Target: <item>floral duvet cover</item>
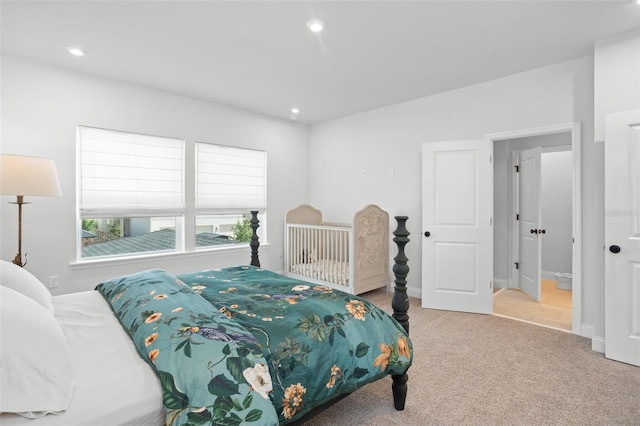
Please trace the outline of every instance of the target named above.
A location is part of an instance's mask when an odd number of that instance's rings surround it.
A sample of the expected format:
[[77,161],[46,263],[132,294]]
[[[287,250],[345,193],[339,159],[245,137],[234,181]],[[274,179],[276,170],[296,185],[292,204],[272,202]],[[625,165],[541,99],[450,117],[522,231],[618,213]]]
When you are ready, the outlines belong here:
[[113,279],[99,285],[97,289],[105,298],[133,340],[139,352],[155,369],[162,385],[168,425],[225,424],[252,424],[259,425],[284,424],[298,419],[310,410],[334,398],[387,375],[404,373],[412,362],[412,345],[404,329],[389,315],[364,299],[333,289],[290,278],[254,266],[241,266],[174,275],[162,270],[152,270]]

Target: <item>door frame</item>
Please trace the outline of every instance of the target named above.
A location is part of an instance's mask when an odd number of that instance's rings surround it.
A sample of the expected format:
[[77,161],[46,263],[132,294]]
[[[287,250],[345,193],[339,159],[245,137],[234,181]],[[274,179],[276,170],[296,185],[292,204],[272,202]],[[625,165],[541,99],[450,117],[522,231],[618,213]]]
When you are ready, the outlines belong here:
[[[503,140],[570,132],[571,136],[572,168],[572,233],[573,237],[572,260],[572,333],[583,336],[582,325],[582,244],[581,225],[582,221],[581,174],[581,122],[571,122],[534,128],[488,134],[484,137],[491,142],[492,150],[494,142]],[[513,252],[513,247],[509,248],[508,253]]]

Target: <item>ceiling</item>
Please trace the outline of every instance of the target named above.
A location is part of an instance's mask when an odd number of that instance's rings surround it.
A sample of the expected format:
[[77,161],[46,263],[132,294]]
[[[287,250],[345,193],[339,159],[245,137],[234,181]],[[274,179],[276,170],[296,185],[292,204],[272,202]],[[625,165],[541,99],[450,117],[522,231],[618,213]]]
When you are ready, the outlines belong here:
[[[413,99],[592,54],[594,41],[640,28],[640,6],[628,0],[588,1],[526,1],[522,0],[498,1],[384,1],[184,1],[13,1],[1,0],[1,51],[55,65],[290,120],[292,106],[301,109],[296,121],[312,124]],[[327,25],[323,33],[311,33],[305,25],[310,18],[322,19]],[[84,57],[72,57],[66,50],[75,45],[87,51]]]

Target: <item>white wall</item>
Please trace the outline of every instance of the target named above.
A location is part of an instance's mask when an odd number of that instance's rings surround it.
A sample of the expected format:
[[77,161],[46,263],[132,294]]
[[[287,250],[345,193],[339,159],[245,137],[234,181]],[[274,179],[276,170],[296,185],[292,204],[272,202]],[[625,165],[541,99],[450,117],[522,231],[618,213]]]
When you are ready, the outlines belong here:
[[[582,168],[586,174],[600,162],[593,144],[593,57],[585,57],[451,91],[312,126],[310,136],[310,202],[324,211],[327,220],[346,221],[356,210],[369,203],[377,203],[391,215],[407,215],[411,242],[405,247],[410,269],[407,279],[410,294],[419,296],[421,292],[422,255],[421,202],[421,147],[424,142],[483,138],[487,134],[528,129],[573,122],[582,122]],[[595,289],[602,284],[594,279],[593,268],[601,267],[603,251],[593,242],[603,231],[603,223],[594,223],[594,209],[600,209],[586,186],[583,190],[583,222],[591,232],[583,234],[583,282],[582,319],[589,329],[594,322],[594,305],[602,300],[595,300]],[[394,176],[388,176],[388,168],[394,168]],[[366,169],[366,178],[359,177],[362,169]]]
[[[187,156],[192,155],[195,140],[266,150],[268,158],[268,235],[270,246],[261,246],[262,266],[278,271],[282,269],[283,260],[278,254],[283,245],[283,218],[286,210],[300,203],[308,202],[308,127],[211,103],[52,67],[5,55],[2,59],[1,101],[2,109],[1,152],[39,156],[52,159],[56,162],[63,193],[61,198],[32,197],[23,214],[23,252],[29,253],[27,268],[45,283],[51,275],[59,276],[60,288],[51,291],[55,294],[91,289],[103,279],[148,268],[161,267],[173,272],[186,272],[198,269],[250,263],[249,247],[221,252],[205,252],[83,267],[75,265],[76,251],[75,193],[76,189],[76,125],[83,125],[156,135],[181,138],[187,140]],[[12,260],[17,250],[17,207],[7,203],[15,199],[3,195],[0,205],[1,225],[1,259]],[[188,177],[187,183],[193,182],[193,177]]]
[[595,80],[594,84],[595,92],[595,141],[600,142],[604,140],[605,124],[605,118],[608,113],[631,110],[640,108],[640,30],[628,32],[611,38],[598,41],[595,45],[594,56]]

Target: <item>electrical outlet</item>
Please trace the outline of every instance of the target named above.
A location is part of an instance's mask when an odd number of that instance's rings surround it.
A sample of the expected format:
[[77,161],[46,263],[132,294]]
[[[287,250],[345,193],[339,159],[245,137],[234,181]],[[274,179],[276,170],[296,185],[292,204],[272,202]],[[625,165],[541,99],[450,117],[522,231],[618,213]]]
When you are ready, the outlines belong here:
[[49,288],[57,288],[59,284],[58,277],[59,276],[49,276]]

